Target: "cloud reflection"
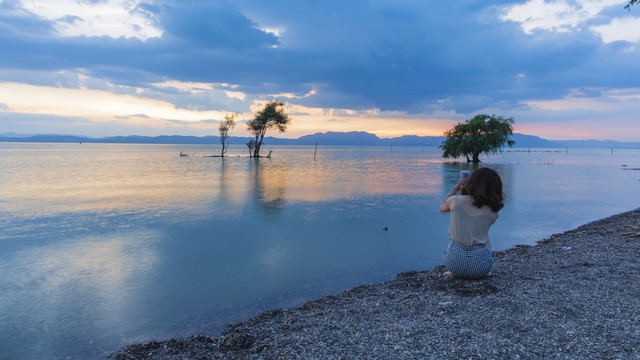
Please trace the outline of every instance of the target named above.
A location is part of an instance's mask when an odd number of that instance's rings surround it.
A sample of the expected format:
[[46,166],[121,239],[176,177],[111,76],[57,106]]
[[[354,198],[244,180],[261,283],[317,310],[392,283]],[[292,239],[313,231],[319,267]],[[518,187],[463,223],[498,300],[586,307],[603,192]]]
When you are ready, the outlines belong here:
[[[133,325],[130,320],[140,315],[143,304],[135,304],[135,294],[145,290],[145,279],[152,275],[160,259],[155,248],[159,235],[156,231],[145,229],[74,238],[40,246],[34,246],[14,251],[5,251],[0,266],[0,307],[2,311],[0,326],[0,343],[11,343],[11,337],[24,338],[25,334],[32,334],[34,351],[52,341],[59,347],[77,348],[79,344],[88,344],[96,338],[114,337],[118,339]],[[74,321],[61,321],[62,317]]]
[[[216,154],[219,147],[193,147],[196,156],[181,158],[178,149],[170,146],[98,144],[21,144],[15,148],[0,148],[3,154],[0,162],[6,170],[0,176],[3,186],[0,190],[0,196],[6,203],[2,211],[21,222],[27,219],[34,225],[43,221],[80,216],[84,226],[113,226],[115,221],[147,220],[160,219],[164,222],[181,222],[200,221],[215,217],[226,218],[236,216],[256,198],[265,212],[271,212],[284,206],[286,202],[303,202],[331,201],[386,194],[435,194],[441,191],[441,176],[434,176],[432,163],[441,163],[440,153],[430,150],[423,152],[420,148],[402,149],[383,148],[347,149],[319,147],[316,160],[313,159],[313,148],[300,147],[275,150],[275,158],[250,159],[245,156],[223,158],[199,157],[198,154]],[[234,145],[230,152],[244,155],[244,149]],[[16,223],[6,225],[15,229]]]

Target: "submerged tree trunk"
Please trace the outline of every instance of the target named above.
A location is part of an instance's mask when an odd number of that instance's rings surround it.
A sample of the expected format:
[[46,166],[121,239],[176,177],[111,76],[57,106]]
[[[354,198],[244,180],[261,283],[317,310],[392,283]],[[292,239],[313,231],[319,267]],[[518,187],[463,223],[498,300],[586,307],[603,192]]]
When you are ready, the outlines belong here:
[[261,146],[263,141],[264,135],[258,135],[260,136],[256,136],[254,152],[254,157],[258,157],[260,156],[259,154]]
[[257,141],[259,140],[259,136],[256,136],[255,138],[253,152],[253,157],[258,157],[259,155],[260,148],[261,142]]

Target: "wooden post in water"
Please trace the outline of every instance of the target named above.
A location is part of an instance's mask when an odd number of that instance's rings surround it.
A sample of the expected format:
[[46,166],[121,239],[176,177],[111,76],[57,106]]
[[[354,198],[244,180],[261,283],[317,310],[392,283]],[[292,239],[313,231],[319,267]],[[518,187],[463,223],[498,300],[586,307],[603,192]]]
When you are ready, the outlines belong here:
[[317,140],[315,144],[314,155],[314,161],[316,160],[316,156],[318,143]]

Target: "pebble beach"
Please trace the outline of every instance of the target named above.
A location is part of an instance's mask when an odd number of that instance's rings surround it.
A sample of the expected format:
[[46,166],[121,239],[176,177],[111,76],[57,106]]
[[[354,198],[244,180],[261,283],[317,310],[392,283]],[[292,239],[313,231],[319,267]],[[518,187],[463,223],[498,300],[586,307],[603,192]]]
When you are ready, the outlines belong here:
[[518,246],[502,252],[494,252],[495,262],[491,275],[478,281],[443,277],[444,266],[426,270],[401,273],[391,281],[361,286],[338,294],[319,298],[295,308],[268,311],[243,322],[228,325],[220,336],[201,335],[127,346],[110,357],[117,359],[445,359],[640,359],[640,208],[584,225],[572,230],[542,239],[534,246]]

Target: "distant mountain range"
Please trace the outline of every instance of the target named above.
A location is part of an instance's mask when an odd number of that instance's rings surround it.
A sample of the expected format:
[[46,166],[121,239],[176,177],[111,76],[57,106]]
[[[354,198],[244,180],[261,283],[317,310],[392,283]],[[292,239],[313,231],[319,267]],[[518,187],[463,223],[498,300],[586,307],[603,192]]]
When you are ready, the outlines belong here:
[[[327,132],[308,135],[293,139],[270,137],[265,137],[264,145],[314,145],[317,141],[318,145],[343,146],[415,146],[436,147],[442,143],[444,136],[422,136],[408,135],[392,138],[380,138],[374,134],[363,132]],[[35,142],[58,143],[127,143],[150,144],[219,144],[219,136],[207,136],[201,137],[172,135],[174,136],[123,136],[96,138],[68,135],[27,135],[11,133],[0,134],[0,142]],[[516,143],[515,148],[640,148],[640,142],[623,142],[607,140],[603,141],[597,140],[549,140],[534,136],[515,133],[513,137]],[[245,144],[252,138],[230,136],[228,139],[230,144]]]

